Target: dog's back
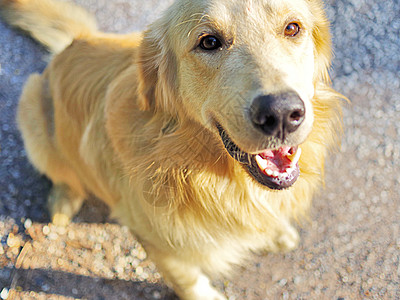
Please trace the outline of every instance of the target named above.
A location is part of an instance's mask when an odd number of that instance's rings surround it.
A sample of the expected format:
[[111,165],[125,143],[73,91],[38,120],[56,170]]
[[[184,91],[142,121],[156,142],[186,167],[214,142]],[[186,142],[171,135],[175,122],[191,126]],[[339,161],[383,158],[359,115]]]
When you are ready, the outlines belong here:
[[[26,82],[19,102],[17,114],[17,122],[23,138],[26,151],[30,160],[39,171],[51,178],[54,184],[62,184],[62,188],[53,191],[49,197],[50,210],[59,210],[61,206],[53,201],[57,197],[70,196],[78,200],[75,206],[64,206],[65,214],[56,213],[52,219],[62,226],[68,222],[66,215],[74,213],[80,207],[81,201],[86,195],[84,188],[79,179],[57,150],[57,144],[54,138],[55,134],[55,109],[47,75],[32,74]],[[52,54],[58,54],[71,44],[74,38],[98,31],[94,17],[81,8],[68,2],[58,2],[47,0],[0,0],[0,15],[9,24],[27,32],[40,43],[49,49]],[[65,186],[73,187],[74,192],[65,192]],[[61,195],[66,193],[70,195]]]
[[[49,197],[49,206],[52,222],[61,225],[66,225],[70,219],[79,209],[88,189],[109,204],[113,204],[105,182],[99,183],[100,172],[96,173],[95,168],[82,168],[94,157],[98,147],[87,140],[88,132],[104,125],[103,113],[106,90],[111,81],[125,69],[129,67],[134,59],[136,48],[140,41],[140,34],[134,33],[127,36],[101,33],[97,31],[95,19],[82,8],[71,3],[47,0],[5,0],[0,3],[0,13],[8,23],[30,33],[33,37],[50,50],[55,55],[43,74],[32,74],[25,85],[18,106],[17,121],[28,157],[36,168],[52,180],[54,187]],[[99,143],[110,144],[100,128],[96,137]],[[108,155],[104,145],[98,155]],[[83,155],[89,151],[88,156]],[[99,140],[101,134],[103,140]]]

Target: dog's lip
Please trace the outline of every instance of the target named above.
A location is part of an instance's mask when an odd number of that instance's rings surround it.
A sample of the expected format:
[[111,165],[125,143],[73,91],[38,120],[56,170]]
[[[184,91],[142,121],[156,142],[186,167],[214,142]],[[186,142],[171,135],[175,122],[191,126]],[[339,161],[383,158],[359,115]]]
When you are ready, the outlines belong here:
[[293,147],[289,146],[283,146],[277,149],[267,149],[254,154],[245,152],[243,151],[232,141],[227,133],[220,124],[217,123],[216,126],[225,148],[231,157],[240,162],[252,177],[261,184],[271,189],[278,190],[286,189],[293,185],[299,177],[300,173],[298,162],[301,150],[298,146]]

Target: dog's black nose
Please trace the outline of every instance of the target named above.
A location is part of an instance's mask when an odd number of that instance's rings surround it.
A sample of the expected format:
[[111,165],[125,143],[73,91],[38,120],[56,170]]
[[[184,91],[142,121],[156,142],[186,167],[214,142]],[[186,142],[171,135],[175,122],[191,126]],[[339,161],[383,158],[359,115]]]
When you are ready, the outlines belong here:
[[260,129],[265,134],[269,136],[275,136],[282,139],[288,134],[294,132],[301,124],[304,120],[305,116],[305,108],[304,103],[297,93],[293,92],[285,92],[287,93],[265,95],[259,96],[253,100],[250,110],[250,118],[256,128]]

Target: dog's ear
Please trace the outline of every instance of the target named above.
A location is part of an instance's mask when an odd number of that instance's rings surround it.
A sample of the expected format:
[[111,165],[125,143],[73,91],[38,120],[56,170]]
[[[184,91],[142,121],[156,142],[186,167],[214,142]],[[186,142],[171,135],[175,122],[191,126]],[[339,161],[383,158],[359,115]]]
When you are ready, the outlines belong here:
[[168,41],[167,30],[166,26],[155,23],[145,33],[141,44],[139,48],[138,61],[138,71],[139,81],[138,88],[139,100],[139,105],[142,110],[161,110],[175,113],[176,106],[174,102],[177,98],[177,71],[175,54]]
[[326,15],[320,0],[310,0],[311,7],[315,20],[315,26],[313,30],[313,36],[315,48],[315,77],[317,81],[322,81],[326,83],[330,81],[328,70],[330,66],[332,57],[330,28],[329,22]]

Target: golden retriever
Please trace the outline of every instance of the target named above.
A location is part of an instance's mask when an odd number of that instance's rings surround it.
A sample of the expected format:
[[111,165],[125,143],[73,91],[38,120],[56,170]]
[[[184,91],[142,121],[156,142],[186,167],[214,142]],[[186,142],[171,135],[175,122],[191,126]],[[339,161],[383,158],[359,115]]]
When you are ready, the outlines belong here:
[[138,237],[167,280],[181,299],[225,299],[210,284],[207,274],[227,274],[232,266],[244,260],[250,251],[285,251],[293,249],[298,244],[298,234],[290,222],[299,219],[307,212],[312,196],[322,182],[324,160],[330,147],[337,143],[337,133],[341,126],[341,95],[330,88],[328,72],[331,56],[329,26],[320,0],[178,0],[154,23],[143,33],[119,35],[98,32],[94,19],[86,12],[73,4],[51,0],[0,0],[2,15],[7,22],[28,32],[55,55],[43,74],[32,74],[26,84],[20,100],[17,119],[29,158],[38,170],[52,180],[53,186],[48,200],[53,223],[65,225],[77,211],[88,193],[93,194],[110,206],[115,217]]

